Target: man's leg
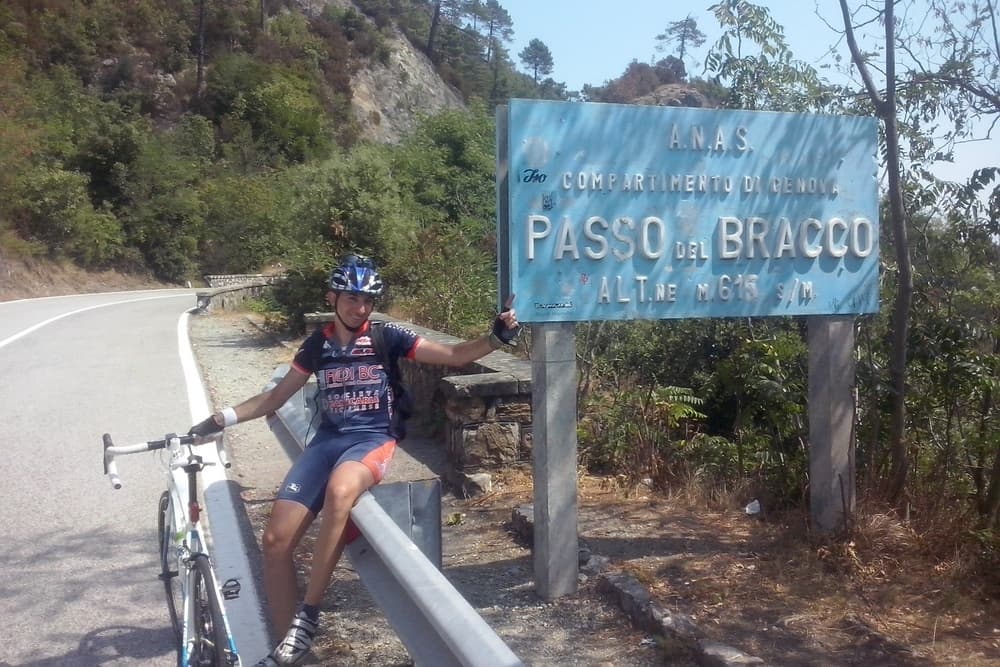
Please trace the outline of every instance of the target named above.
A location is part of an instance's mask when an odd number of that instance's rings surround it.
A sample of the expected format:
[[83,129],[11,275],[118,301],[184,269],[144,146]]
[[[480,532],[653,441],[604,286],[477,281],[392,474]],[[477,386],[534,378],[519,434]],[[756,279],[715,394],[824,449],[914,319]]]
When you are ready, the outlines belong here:
[[368,467],[360,462],[348,460],[337,466],[331,475],[327,487],[319,532],[313,555],[310,575],[303,603],[310,605],[320,605],[331,580],[334,569],[344,549],[343,535],[350,512],[355,503],[362,493],[375,484],[374,476]]
[[[331,579],[334,568],[342,553],[344,532],[351,508],[357,499],[364,491],[375,483],[374,475],[367,466],[359,462],[348,460],[338,465],[330,476],[326,486],[322,513],[323,517],[313,554],[309,579],[302,607],[291,619],[284,637],[270,657],[277,665],[294,665],[299,663],[312,648],[319,622],[319,607]],[[294,568],[290,574],[294,581]]]
[[294,562],[294,550],[314,519],[313,513],[302,504],[292,501],[278,499],[273,503],[272,512],[262,538],[264,558],[264,586],[274,630],[279,636],[283,636],[290,624],[295,613],[298,596],[298,587]]

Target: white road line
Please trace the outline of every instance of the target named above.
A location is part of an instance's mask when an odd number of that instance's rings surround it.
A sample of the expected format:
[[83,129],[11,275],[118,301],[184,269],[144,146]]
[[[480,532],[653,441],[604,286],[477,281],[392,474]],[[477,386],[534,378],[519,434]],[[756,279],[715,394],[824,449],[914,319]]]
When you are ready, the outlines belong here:
[[64,318],[94,309],[126,303],[149,300],[169,298],[176,298],[185,294],[178,294],[160,295],[133,298],[88,306],[64,313],[38,323],[0,341],[0,349],[5,346],[47,325]]
[[[205,518],[213,545],[214,565],[220,583],[231,578],[239,579],[241,586],[240,597],[226,605],[226,611],[243,665],[248,665],[271,650],[260,598],[243,543],[235,508],[235,501],[227,485],[225,470],[220,463],[214,446],[203,446],[202,456],[218,464],[204,469],[202,475],[206,508]],[[199,421],[209,414],[210,410],[188,335],[189,310],[181,315],[177,329],[179,354],[189,400],[189,407],[192,423]],[[172,293],[131,298],[93,305],[66,312],[38,323],[0,341],[1,348],[47,325],[67,317],[99,308],[133,302],[177,297],[185,294]]]
[[182,293],[190,291],[190,288],[151,288],[150,289],[119,291],[98,292],[90,293],[59,295],[39,297],[29,297],[4,301],[0,301],[0,307],[10,304],[39,301],[53,300],[67,298],[73,298],[81,296],[103,296],[119,294],[126,294],[130,293],[134,294],[150,292],[164,292],[170,290]]
[[[231,578],[239,580],[241,587],[239,598],[224,605],[243,665],[249,665],[267,654],[271,649],[259,594],[242,539],[235,507],[237,501],[227,484],[226,473],[220,462],[214,444],[207,443],[200,447],[203,458],[218,464],[205,468],[202,473],[208,529],[216,575],[221,583]],[[192,423],[202,420],[211,412],[188,336],[188,318],[193,309],[181,315],[177,330],[180,358],[187,388]]]

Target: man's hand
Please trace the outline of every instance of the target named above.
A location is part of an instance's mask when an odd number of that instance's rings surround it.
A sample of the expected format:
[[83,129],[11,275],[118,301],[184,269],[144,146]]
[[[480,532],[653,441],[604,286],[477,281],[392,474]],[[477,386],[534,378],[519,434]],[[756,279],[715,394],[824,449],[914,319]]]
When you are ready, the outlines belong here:
[[512,346],[516,345],[518,337],[521,331],[521,327],[517,321],[516,314],[512,307],[515,295],[511,294],[505,302],[502,310],[495,319],[493,325],[491,335],[504,344]]
[[221,432],[223,430],[223,426],[218,423],[215,418],[214,414],[208,417],[204,420],[193,426],[189,429],[188,434],[201,437],[206,437],[213,434]]

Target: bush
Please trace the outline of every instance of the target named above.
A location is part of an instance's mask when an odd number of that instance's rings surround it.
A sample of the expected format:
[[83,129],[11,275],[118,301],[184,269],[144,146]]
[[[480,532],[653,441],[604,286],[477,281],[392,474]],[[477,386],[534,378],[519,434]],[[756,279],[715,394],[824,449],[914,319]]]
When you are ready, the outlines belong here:
[[267,176],[248,176],[227,175],[206,182],[201,190],[205,208],[205,225],[201,256],[201,270],[212,273],[243,273],[255,271],[269,262],[284,257],[290,246],[286,219],[279,209],[278,191],[274,179]]
[[69,257],[88,267],[107,265],[115,259],[123,246],[123,234],[119,222],[109,210],[95,210],[90,201],[87,188],[88,180],[82,173],[44,166],[31,169],[22,174],[15,192],[7,194],[11,199],[20,203],[14,205],[13,216],[18,221],[17,230],[22,238],[39,242],[54,257]]
[[282,76],[249,90],[233,110],[235,114],[248,122],[253,130],[254,138],[266,153],[279,156],[291,163],[305,162],[308,158],[324,156],[330,149],[329,133],[323,107],[304,80],[290,76]]
[[706,417],[696,408],[704,402],[692,393],[690,389],[681,387],[646,387],[635,385],[613,392],[601,392],[591,395],[583,406],[586,416],[581,422],[579,433],[583,458],[589,468],[595,472],[624,474],[635,479],[649,477],[662,487],[672,480],[683,477],[688,468],[681,454],[681,445],[693,425]]
[[247,54],[236,53],[219,58],[207,74],[203,99],[204,111],[218,122],[225,116],[233,113],[246,93],[264,84],[270,77],[270,67],[265,63],[258,60]]
[[327,279],[333,262],[323,253],[315,252],[311,254],[305,254],[293,261],[286,271],[285,277],[274,285],[270,296],[274,301],[273,306],[283,316],[289,332],[295,334],[301,334],[306,328],[304,314],[312,312],[322,312],[328,310],[325,300],[327,289]]
[[397,175],[389,158],[390,147],[362,146],[347,155],[338,155],[321,163],[289,170],[282,179],[282,188],[293,194],[288,204],[298,240],[303,244],[322,242],[333,248],[348,249],[370,255],[384,265],[388,259],[397,256],[415,241],[416,223],[399,191],[396,179]]

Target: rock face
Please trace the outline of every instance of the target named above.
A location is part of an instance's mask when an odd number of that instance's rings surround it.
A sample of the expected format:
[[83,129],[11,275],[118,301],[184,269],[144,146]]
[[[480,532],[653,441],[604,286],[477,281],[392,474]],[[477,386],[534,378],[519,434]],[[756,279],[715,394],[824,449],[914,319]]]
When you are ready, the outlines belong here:
[[[382,143],[395,143],[415,127],[422,116],[431,115],[449,109],[462,109],[466,107],[459,93],[443,81],[427,56],[415,48],[394,26],[391,37],[386,37],[386,44],[391,52],[388,65],[370,59],[352,78],[352,107],[362,131],[362,139]],[[298,4],[306,14],[319,13],[327,3],[343,8],[352,8],[364,17],[363,12],[350,0],[299,0]]]
[[684,84],[665,84],[648,94],[635,99],[632,103],[643,105],[687,107],[696,107],[703,108],[712,106],[707,98],[699,91]]
[[353,107],[365,139],[383,143],[395,143],[417,125],[421,116],[430,115],[449,109],[458,109],[466,107],[459,94],[442,80],[427,57],[413,47],[404,36],[397,34],[387,42],[391,50],[388,66],[374,61],[352,77]]

